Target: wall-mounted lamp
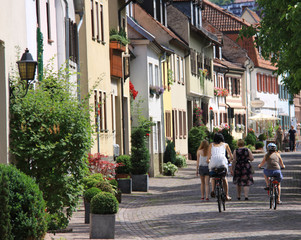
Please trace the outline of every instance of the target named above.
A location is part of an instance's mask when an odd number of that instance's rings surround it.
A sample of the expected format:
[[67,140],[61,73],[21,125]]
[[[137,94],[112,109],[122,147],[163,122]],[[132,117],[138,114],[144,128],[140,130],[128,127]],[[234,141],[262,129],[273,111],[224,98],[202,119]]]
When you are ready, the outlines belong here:
[[[30,55],[29,51],[27,47],[26,49],[22,56],[20,61],[17,61],[19,71],[20,79],[21,80],[20,83],[22,86],[22,91],[26,91],[25,92],[22,96],[18,96],[22,98],[23,97],[27,94],[29,86],[34,79],[35,77],[36,68],[37,64],[37,61],[34,61],[31,54]],[[10,82],[10,94],[14,95],[13,93],[17,88],[19,92],[20,90],[20,86],[15,85]]]

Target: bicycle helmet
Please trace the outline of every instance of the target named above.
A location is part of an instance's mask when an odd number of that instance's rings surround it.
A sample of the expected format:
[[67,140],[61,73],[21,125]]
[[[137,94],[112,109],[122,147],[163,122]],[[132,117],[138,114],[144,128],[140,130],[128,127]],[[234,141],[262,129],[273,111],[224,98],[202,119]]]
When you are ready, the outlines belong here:
[[269,150],[273,151],[276,151],[277,149],[277,148],[276,144],[272,143],[269,143],[267,147],[267,150],[271,151]]

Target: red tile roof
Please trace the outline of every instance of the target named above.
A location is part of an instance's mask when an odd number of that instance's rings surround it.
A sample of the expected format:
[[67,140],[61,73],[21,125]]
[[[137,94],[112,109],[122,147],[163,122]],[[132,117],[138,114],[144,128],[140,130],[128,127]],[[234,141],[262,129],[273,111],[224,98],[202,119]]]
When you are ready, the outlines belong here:
[[242,19],[234,15],[230,12],[215,4],[214,4],[207,0],[203,0],[204,5],[205,9],[203,11],[203,16],[205,19],[219,30],[223,32],[227,32],[238,31],[242,28],[243,25],[248,26],[250,26],[250,24],[246,22]]
[[254,20],[257,24],[259,24],[261,20],[259,16],[258,17],[257,13],[248,8],[246,8],[245,11],[249,11],[248,12],[250,15]]

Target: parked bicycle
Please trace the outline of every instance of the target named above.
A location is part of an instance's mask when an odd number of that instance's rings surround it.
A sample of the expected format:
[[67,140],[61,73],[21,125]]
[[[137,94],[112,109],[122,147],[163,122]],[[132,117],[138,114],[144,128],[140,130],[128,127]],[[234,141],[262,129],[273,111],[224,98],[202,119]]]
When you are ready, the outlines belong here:
[[214,181],[215,181],[214,190],[214,194],[217,199],[219,213],[220,212],[222,211],[222,205],[225,212],[225,208],[226,194],[223,187],[223,179],[226,175],[227,171],[225,168],[214,168],[212,172],[211,170],[211,176]]

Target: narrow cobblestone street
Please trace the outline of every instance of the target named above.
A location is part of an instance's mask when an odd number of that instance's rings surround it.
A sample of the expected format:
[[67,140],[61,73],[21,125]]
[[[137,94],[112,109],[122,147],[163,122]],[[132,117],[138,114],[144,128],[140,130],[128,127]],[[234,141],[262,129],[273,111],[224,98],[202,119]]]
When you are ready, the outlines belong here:
[[[255,183],[250,190],[249,201],[245,201],[243,197],[240,201],[236,200],[236,189],[232,182],[232,178],[228,177],[232,201],[226,202],[226,212],[218,212],[216,200],[211,198],[209,202],[200,200],[200,179],[195,176],[195,161],[188,161],[188,168],[180,169],[175,177],[150,178],[150,191],[146,193],[135,193],[128,195],[124,194],[116,220],[116,239],[240,239],[301,239],[301,154],[297,154],[282,155],[286,168],[283,172],[284,178],[282,186],[282,198],[283,204],[278,206],[277,210],[270,210],[267,195],[263,188],[264,182],[262,171],[256,167],[263,157],[257,157],[253,163],[255,171],[254,179]],[[84,224],[82,208],[75,216],[70,223],[73,233],[55,235],[55,239],[62,237],[69,239],[89,239],[89,226]]]

